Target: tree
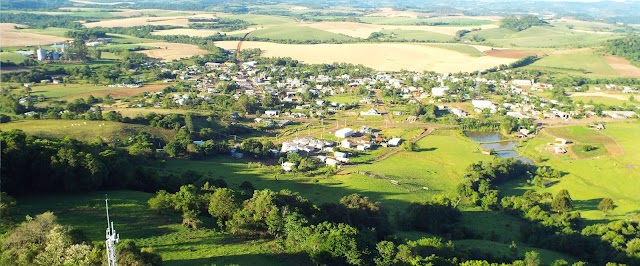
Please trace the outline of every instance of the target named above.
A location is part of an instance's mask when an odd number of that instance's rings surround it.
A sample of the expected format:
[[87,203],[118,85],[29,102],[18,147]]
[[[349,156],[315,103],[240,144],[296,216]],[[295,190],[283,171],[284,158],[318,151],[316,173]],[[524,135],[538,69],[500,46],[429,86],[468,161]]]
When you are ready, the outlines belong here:
[[610,198],[603,198],[598,205],[598,209],[607,215],[610,211],[614,209],[615,207],[614,201]]
[[174,206],[174,199],[173,195],[164,190],[161,190],[157,192],[156,196],[155,196],[148,200],[148,204],[150,208],[159,212],[160,213],[167,213],[173,211],[174,209],[173,204]]
[[418,150],[418,146],[415,142],[411,141],[405,141],[402,145],[402,149],[405,151],[413,152]]
[[230,219],[240,206],[232,190],[227,188],[217,188],[211,196],[210,198],[208,211],[212,216],[218,220],[219,224]]
[[552,203],[552,207],[555,211],[560,212],[565,212],[571,210],[573,206],[572,204],[572,200],[570,196],[568,191],[563,189],[563,190],[559,191]]
[[524,264],[526,266],[537,266],[541,265],[541,261],[540,258],[539,253],[538,253],[534,251],[530,251],[525,253]]

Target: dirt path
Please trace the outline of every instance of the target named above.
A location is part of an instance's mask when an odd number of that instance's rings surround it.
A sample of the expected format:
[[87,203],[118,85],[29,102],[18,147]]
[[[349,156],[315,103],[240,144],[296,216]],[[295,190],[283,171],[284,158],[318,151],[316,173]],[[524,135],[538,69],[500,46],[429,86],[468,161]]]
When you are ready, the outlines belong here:
[[389,113],[387,112],[385,104],[383,100],[383,99],[380,88],[379,90],[378,88],[375,92],[377,100],[376,104],[379,108],[381,113],[383,114],[385,121],[387,125],[392,125],[394,122]]

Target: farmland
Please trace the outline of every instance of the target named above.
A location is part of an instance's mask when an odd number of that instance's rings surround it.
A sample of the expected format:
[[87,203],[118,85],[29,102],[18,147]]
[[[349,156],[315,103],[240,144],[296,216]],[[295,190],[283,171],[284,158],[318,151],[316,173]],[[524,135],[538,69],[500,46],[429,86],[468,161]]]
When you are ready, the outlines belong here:
[[162,84],[154,85],[148,85],[138,88],[117,88],[105,86],[99,86],[87,84],[53,84],[49,85],[40,85],[32,87],[32,93],[36,95],[41,95],[58,100],[72,100],[78,98],[85,98],[91,95],[98,97],[103,97],[107,95],[110,95],[115,98],[122,98],[141,94],[144,92],[156,92],[161,91],[167,86]]
[[203,55],[209,53],[208,51],[202,49],[195,45],[163,42],[154,42],[150,43],[144,43],[145,46],[151,46],[156,47],[159,49],[148,50],[140,52],[146,54],[150,57],[160,59],[164,61],[169,61],[179,59],[187,58],[196,55]]
[[[360,64],[380,70],[398,70],[402,69],[416,71],[428,70],[442,72],[483,70],[501,64],[508,64],[516,59],[499,58],[487,56],[477,57],[472,56],[452,50],[417,44],[391,43],[371,44],[367,43],[361,44],[333,44],[299,45],[279,44],[263,42],[243,42],[243,48],[259,48],[263,50],[265,57],[290,57],[310,64],[341,62],[347,62],[355,64]],[[237,42],[231,41],[216,42],[217,46],[227,49],[235,49]]]
[[0,47],[11,47],[18,46],[35,45],[39,44],[43,45],[47,44],[51,44],[68,40],[67,38],[53,36],[35,33],[25,32],[19,31],[15,29],[16,26],[23,27],[22,25],[13,24],[9,23],[0,23],[0,36],[3,36],[0,39]]

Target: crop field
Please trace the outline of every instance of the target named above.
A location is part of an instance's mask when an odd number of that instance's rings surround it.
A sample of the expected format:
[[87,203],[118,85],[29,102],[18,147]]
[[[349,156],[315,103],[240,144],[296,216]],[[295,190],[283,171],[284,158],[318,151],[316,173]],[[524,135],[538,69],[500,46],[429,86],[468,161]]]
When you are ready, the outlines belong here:
[[51,44],[68,40],[67,38],[60,37],[42,34],[19,31],[14,28],[17,27],[26,27],[23,25],[8,23],[0,23],[0,36],[3,36],[0,39],[0,47],[26,46],[37,45],[42,45]]
[[387,16],[380,14],[373,13],[359,18],[359,20],[365,23],[385,25],[416,25],[422,23],[448,23],[456,25],[475,26],[485,25],[494,23],[494,18],[486,17],[471,17],[459,16],[443,17],[421,18],[406,16]]
[[65,34],[70,30],[65,28],[61,28],[49,27],[45,29],[22,29],[17,32],[28,33],[33,33],[37,34],[50,35],[60,37],[65,37]]
[[[165,17],[137,17],[129,18],[111,19],[107,19],[96,22],[84,23],[83,25],[88,28],[99,27],[131,27],[136,26],[155,25],[159,25],[180,26],[187,27],[189,23],[188,22],[188,16],[167,16]],[[199,14],[198,17],[215,17],[215,15],[211,14]]]
[[604,59],[618,74],[624,77],[636,77],[636,78],[640,77],[640,68],[631,64],[629,61],[623,58],[614,56],[605,56]]
[[13,129],[19,129],[28,134],[43,138],[54,138],[61,139],[67,136],[83,141],[89,142],[93,142],[100,138],[106,141],[120,140],[128,138],[131,136],[144,131],[168,141],[174,138],[175,132],[165,129],[155,128],[148,126],[106,121],[65,120],[22,120],[13,122],[5,123],[0,124],[0,130],[5,131]]
[[151,43],[144,43],[145,46],[153,46],[158,47],[158,49],[142,51],[140,52],[146,54],[150,57],[160,59],[164,61],[169,61],[179,59],[187,58],[196,55],[201,55],[208,54],[209,51],[204,50],[195,45],[177,43],[159,42],[155,42]]
[[391,36],[391,40],[417,41],[443,42],[449,42],[453,41],[453,36],[447,35],[440,33],[424,31],[416,30],[382,30],[381,32],[387,35]]
[[499,28],[477,31],[468,35],[470,36],[477,35],[485,38],[487,43],[491,43],[497,46],[504,47],[548,48],[575,47],[579,45],[581,47],[596,45],[601,43],[607,40],[621,37],[623,35],[605,32],[597,34],[590,32],[571,30],[566,28],[550,27],[535,26],[519,32],[515,32],[504,28]]
[[566,73],[583,75],[612,76],[619,75],[605,60],[602,56],[594,54],[591,50],[583,52],[560,54],[552,54],[541,59],[527,67],[538,69],[556,71]]
[[[624,94],[598,91],[592,91],[588,92],[575,92],[570,94],[570,97],[579,99],[582,98],[592,98],[596,99],[607,98],[613,100],[623,101],[627,101],[629,100],[629,96]],[[628,104],[630,103],[629,101]]]
[[152,32],[152,35],[185,35],[197,37],[204,37],[212,35],[221,32],[216,30],[198,29],[192,29],[182,28],[180,29],[172,29],[168,30],[156,31]]
[[267,38],[281,40],[322,40],[320,41],[329,40],[333,40],[340,41],[353,39],[351,37],[326,31],[320,30],[314,28],[303,26],[286,26],[282,26],[272,27],[261,29],[256,30],[252,32],[251,37],[262,38]]
[[[592,102],[595,104],[603,104],[609,106],[621,106],[626,103],[628,105],[638,105],[626,100],[624,100],[611,97],[601,96],[571,96],[571,98],[574,102],[581,101],[586,104]],[[578,94],[581,95],[585,95],[583,94]]]
[[[267,240],[238,238],[221,233],[206,229],[194,231],[180,225],[181,219],[178,215],[172,216],[159,215],[147,207],[147,201],[154,194],[132,191],[102,191],[79,195],[34,196],[18,199],[20,214],[16,217],[32,216],[48,211],[54,212],[57,216],[60,223],[64,225],[69,225],[82,230],[89,239],[95,243],[104,242],[104,231],[106,227],[105,206],[104,198],[106,193],[109,198],[109,213],[114,225],[122,240],[127,239],[135,240],[138,247],[150,247],[163,257],[163,265],[171,266],[192,265],[230,264],[251,265],[293,265],[308,264],[304,257],[291,254],[284,254],[277,250],[275,241]],[[205,223],[213,223],[205,219]]]
[[477,48],[479,47],[464,44],[450,43],[433,43],[429,44],[425,44],[425,45],[434,47],[447,49],[477,57],[486,55],[482,52],[482,51]]
[[[575,209],[581,211],[582,217],[592,220],[614,220],[638,217],[640,206],[640,196],[637,192],[637,187],[629,184],[636,184],[640,178],[640,145],[638,135],[640,131],[640,125],[636,123],[608,123],[605,130],[600,132],[580,126],[573,126],[565,128],[552,128],[544,130],[539,136],[528,141],[519,151],[528,157],[533,158],[542,165],[549,165],[559,170],[570,174],[561,178],[560,182],[544,189],[531,186],[522,182],[516,182],[505,185],[504,193],[521,195],[526,189],[555,193],[562,189],[568,189],[574,202]],[[574,159],[567,155],[554,155],[546,148],[548,143],[552,142],[556,136],[564,137],[580,146],[586,144],[605,147],[609,154],[582,159]],[[617,206],[607,217],[596,208],[602,198],[612,198]]]
[[[263,54],[268,57],[290,57],[310,64],[345,62],[356,64],[360,64],[380,70],[387,71],[407,70],[414,71],[430,70],[440,72],[474,71],[483,70],[502,64],[508,64],[515,61],[514,59],[486,56],[478,57],[448,49],[419,44],[393,43],[374,43],[340,44],[294,45],[263,42],[243,42],[243,48],[259,48],[263,50]],[[238,43],[234,41],[215,42],[217,46],[226,49],[235,49]]]

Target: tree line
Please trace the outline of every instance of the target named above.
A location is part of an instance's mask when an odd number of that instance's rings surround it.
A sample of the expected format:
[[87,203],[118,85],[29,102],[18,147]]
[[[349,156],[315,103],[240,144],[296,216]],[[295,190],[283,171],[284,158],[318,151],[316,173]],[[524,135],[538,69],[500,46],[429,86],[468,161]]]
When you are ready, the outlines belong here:
[[640,35],[634,34],[623,38],[615,39],[606,41],[603,45],[605,51],[614,55],[620,56],[625,58],[632,62],[635,65],[640,66]]
[[501,21],[500,27],[509,29],[515,31],[522,31],[534,26],[541,26],[549,24],[544,21],[533,15],[527,15],[519,18],[512,16],[508,16]]

